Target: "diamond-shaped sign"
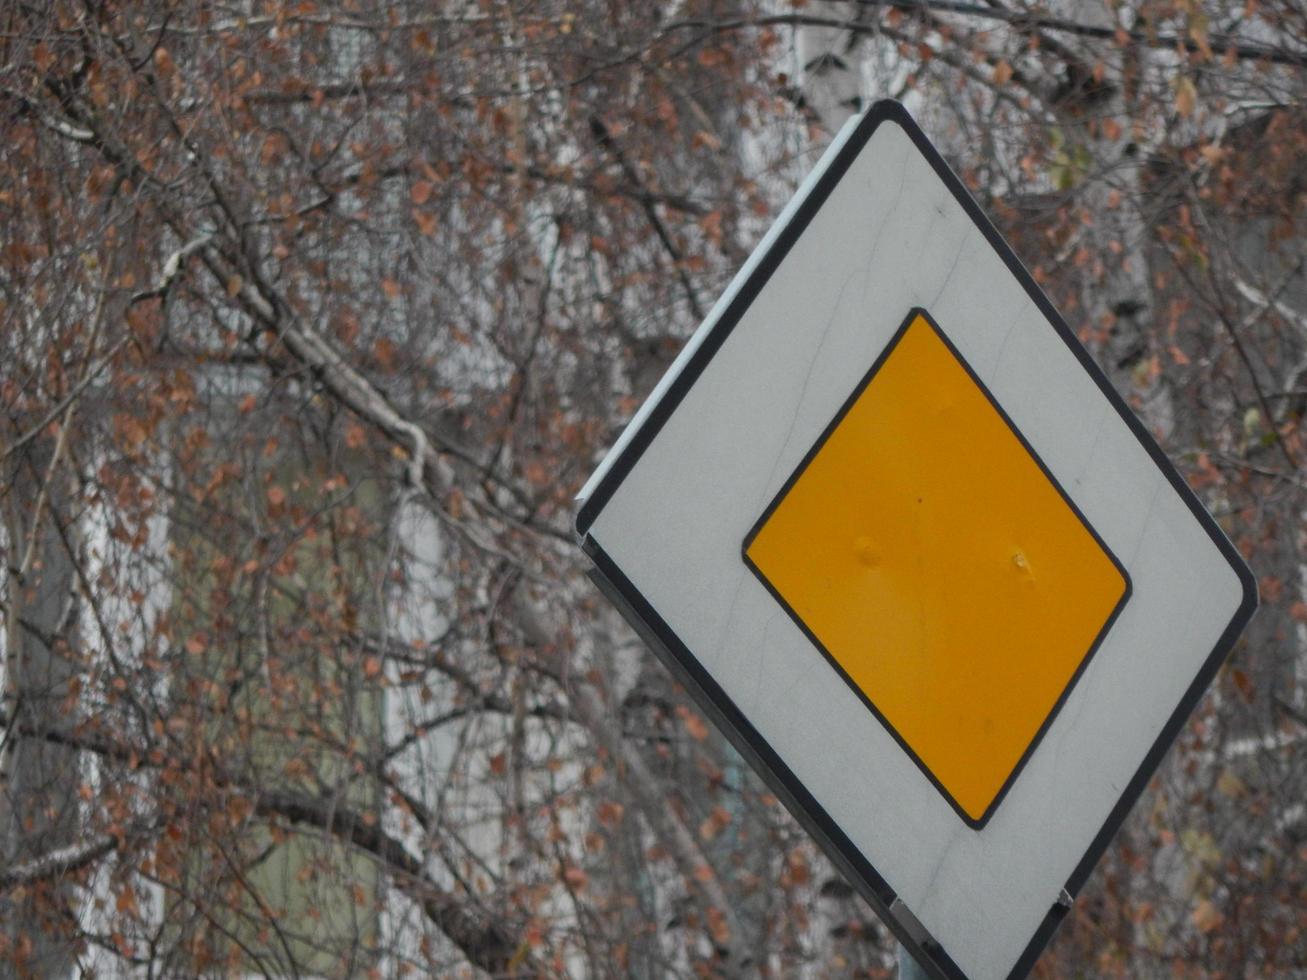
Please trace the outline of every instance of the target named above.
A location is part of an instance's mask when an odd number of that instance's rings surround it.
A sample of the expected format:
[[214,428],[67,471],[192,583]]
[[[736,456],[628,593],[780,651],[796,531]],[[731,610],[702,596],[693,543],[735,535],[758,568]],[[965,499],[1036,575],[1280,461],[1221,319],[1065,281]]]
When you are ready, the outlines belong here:
[[595,579],[921,962],[939,977],[995,980],[1025,976],[1252,613],[1257,591],[1246,565],[908,114],[897,103],[878,103],[840,135],[582,491],[577,524]]
[[745,561],[969,824],[982,827],[1128,596],[1128,579],[1120,566],[923,310],[913,313],[774,500],[745,541]]

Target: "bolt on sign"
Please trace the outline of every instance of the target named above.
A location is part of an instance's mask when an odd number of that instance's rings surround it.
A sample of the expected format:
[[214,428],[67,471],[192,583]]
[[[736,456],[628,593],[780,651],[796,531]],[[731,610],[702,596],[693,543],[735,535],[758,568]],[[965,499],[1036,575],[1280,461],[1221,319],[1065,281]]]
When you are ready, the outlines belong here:
[[843,130],[580,493],[577,528],[597,582],[918,959],[938,977],[983,980],[1025,977],[1255,608],[1257,589],[1245,563],[904,108],[881,101]]

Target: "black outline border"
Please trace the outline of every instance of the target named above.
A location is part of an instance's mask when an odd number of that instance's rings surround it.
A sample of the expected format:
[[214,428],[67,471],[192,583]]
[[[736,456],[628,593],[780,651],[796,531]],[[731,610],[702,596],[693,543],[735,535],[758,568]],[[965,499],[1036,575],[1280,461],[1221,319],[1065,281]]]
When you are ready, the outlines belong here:
[[[914,306],[863,377],[744,538],[741,550],[743,561],[801,631],[866,706],[962,820],[973,830],[980,830],[988,823],[1054,720],[1132,594],[1134,585],[1127,571],[977,374],[927,310]],[[918,318],[926,323],[965,372],[1120,575],[1124,589],[1070,677],[1005,780],[979,819],[968,814],[863,690],[857,684],[748,555],[751,544],[857,402]]]
[[[577,511],[576,528],[584,550],[594,563],[590,576],[751,764],[922,966],[941,980],[968,980],[946,952],[928,939],[919,941],[889,909],[896,895],[642,595],[587,531],[736,325],[878,127],[888,121],[902,128],[1135,436],[1230,565],[1243,587],[1240,605],[1066,883],[1067,897],[1074,898],[1120,827],[1259,604],[1256,581],[1251,570],[1142,423],[1122,399],[957,176],[900,103],[884,99],[870,106],[732,299],[639,428]],[[1052,905],[1010,972],[1008,980],[1025,978],[1070,906],[1061,902]]]

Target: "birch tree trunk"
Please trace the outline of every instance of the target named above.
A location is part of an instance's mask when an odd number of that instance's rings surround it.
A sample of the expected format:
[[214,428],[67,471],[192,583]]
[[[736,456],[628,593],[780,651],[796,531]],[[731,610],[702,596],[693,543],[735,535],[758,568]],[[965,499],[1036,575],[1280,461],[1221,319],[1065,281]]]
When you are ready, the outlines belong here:
[[[77,753],[32,733],[71,730],[73,723],[69,682],[75,670],[67,640],[76,621],[74,563],[69,551],[72,531],[65,525],[68,501],[61,466],[62,438],[42,434],[29,442],[6,461],[4,508],[8,580],[5,595],[5,683],[4,714],[8,721],[0,763],[0,820],[3,866],[9,869],[31,855],[48,853],[77,841],[79,820]],[[70,887],[56,879],[31,885],[46,892],[39,901],[19,888],[1,898],[0,919],[14,958],[0,957],[0,969],[12,974],[58,978],[72,967],[77,921]]]

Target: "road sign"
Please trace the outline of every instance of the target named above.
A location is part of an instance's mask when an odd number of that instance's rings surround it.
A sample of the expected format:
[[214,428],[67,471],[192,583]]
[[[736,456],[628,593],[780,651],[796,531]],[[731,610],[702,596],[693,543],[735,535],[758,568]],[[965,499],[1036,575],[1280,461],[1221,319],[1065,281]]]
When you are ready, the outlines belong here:
[[1025,976],[1257,605],[1251,572],[915,123],[898,103],[880,102],[842,132],[583,489],[577,525],[596,580],[921,962],[940,976],[981,980]]

